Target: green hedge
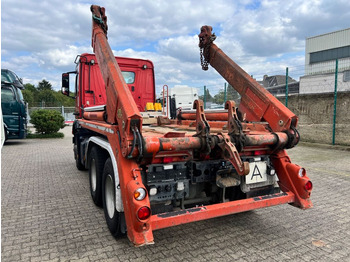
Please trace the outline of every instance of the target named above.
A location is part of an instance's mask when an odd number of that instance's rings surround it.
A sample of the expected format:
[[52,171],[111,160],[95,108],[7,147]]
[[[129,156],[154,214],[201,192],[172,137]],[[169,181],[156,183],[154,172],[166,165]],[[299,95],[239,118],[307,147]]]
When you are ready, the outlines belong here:
[[38,139],[55,138],[64,138],[64,134],[61,132],[56,132],[58,133],[46,134],[27,134],[26,138],[29,139]]
[[44,134],[51,134],[56,133],[62,128],[65,126],[63,117],[58,111],[52,110],[38,109],[40,110],[33,111],[30,116],[31,117],[30,121],[34,126],[36,130],[37,133]]

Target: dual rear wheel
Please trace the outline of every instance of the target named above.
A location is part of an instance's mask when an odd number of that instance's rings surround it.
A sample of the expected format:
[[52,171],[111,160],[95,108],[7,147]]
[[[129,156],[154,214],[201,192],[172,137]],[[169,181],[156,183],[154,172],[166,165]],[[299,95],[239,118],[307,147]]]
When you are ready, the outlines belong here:
[[108,158],[105,163],[102,180],[102,191],[103,205],[106,222],[109,229],[111,233],[114,237],[118,237],[122,236],[126,234],[126,226],[125,217],[123,212],[118,212],[116,209],[116,201],[115,179],[113,167],[112,162],[110,158]]
[[116,193],[115,176],[112,161],[105,151],[95,146],[91,149],[90,156],[89,165],[89,169],[90,191],[93,202],[98,206],[103,208],[106,221],[108,227],[112,235],[117,238],[126,234],[126,225],[124,213],[116,211]]

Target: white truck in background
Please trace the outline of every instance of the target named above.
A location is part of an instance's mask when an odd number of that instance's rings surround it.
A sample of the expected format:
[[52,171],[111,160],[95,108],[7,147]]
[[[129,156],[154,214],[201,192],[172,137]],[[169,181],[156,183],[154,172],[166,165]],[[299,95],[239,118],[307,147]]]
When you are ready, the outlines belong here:
[[[163,88],[158,99],[157,99],[162,105],[164,113],[165,111],[168,117],[172,119],[176,118],[176,113],[178,109],[185,110],[192,110],[194,101],[198,99],[198,89],[192,87],[179,85],[172,88]],[[163,100],[165,101],[163,104]]]

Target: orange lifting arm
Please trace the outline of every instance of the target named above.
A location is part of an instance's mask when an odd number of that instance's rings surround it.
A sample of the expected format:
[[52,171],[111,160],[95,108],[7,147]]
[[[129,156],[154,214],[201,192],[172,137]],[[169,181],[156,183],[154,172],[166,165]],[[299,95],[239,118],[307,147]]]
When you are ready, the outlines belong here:
[[129,145],[131,140],[135,139],[135,132],[141,133],[142,121],[142,117],[123,77],[120,69],[107,40],[107,18],[105,14],[105,8],[94,5],[93,4],[91,7],[93,27],[92,28],[92,46],[98,62],[106,87],[107,102],[106,105],[107,122],[111,124],[118,124],[120,132],[121,148],[123,156],[126,157],[129,153]]
[[199,36],[199,46],[201,49],[201,60],[203,70],[207,70],[209,62],[214,69],[241,95],[241,101],[239,107],[239,111],[246,115],[246,120],[251,121],[264,121],[268,122],[273,132],[291,131],[293,136],[297,136],[295,129],[299,118],[294,114],[264,88],[233,61],[220,49],[213,43],[216,37],[212,32],[212,26],[202,26]]

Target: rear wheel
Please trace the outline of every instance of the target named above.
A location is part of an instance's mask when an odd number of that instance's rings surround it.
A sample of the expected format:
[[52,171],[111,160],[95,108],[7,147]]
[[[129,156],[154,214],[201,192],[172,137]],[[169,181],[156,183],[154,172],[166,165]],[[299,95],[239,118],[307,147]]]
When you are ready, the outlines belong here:
[[91,196],[93,200],[93,201],[97,206],[102,207],[102,186],[101,184],[104,166],[105,158],[106,160],[105,153],[96,146],[95,146],[91,149],[89,159],[89,172],[90,190]]
[[126,234],[126,226],[124,214],[123,212],[118,212],[116,209],[116,204],[115,197],[116,199],[115,183],[114,172],[112,162],[110,158],[108,158],[104,166],[102,184],[102,195],[104,212],[107,225],[112,235],[117,238]]
[[77,169],[82,171],[87,169],[85,167],[82,163],[81,160],[81,154],[79,149],[78,138],[76,137],[74,137],[74,150],[73,148],[75,160]]

